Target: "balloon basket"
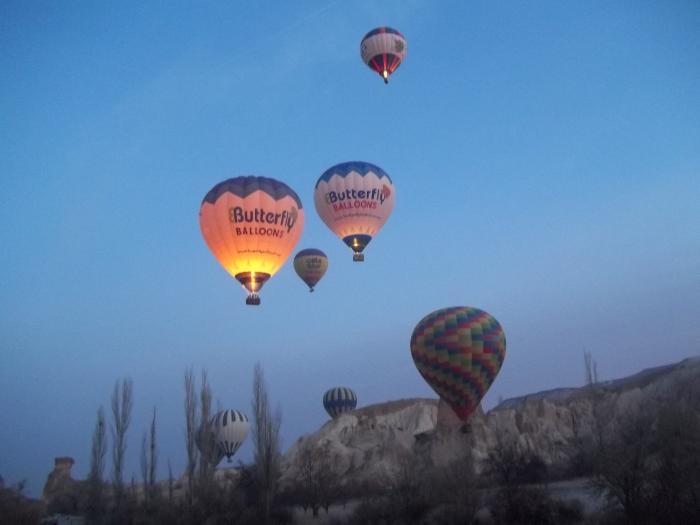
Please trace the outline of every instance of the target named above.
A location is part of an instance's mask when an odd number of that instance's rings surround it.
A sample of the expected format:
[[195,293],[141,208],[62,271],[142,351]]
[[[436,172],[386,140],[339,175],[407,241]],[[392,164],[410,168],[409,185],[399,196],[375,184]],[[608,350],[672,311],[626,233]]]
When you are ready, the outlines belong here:
[[363,262],[364,260],[364,254],[360,253],[355,253],[353,256],[353,261],[356,262]]
[[247,296],[246,301],[246,305],[256,305],[254,306],[260,305],[261,302],[260,297],[258,294],[251,294]]

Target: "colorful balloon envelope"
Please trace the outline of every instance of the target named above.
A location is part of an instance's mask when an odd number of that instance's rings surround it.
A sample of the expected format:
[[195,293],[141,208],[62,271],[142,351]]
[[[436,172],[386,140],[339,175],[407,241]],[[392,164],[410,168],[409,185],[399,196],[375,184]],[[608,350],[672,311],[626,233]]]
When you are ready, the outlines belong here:
[[323,397],[323,405],[328,414],[333,418],[335,418],[344,413],[354,410],[357,405],[357,397],[355,393],[352,389],[345,387],[335,387],[327,390]]
[[389,76],[396,70],[405,58],[407,50],[407,43],[405,37],[398,31],[389,27],[379,27],[367,33],[361,41],[361,54],[363,61],[383,78],[385,83],[388,83]]
[[438,310],[428,315],[419,322],[412,333],[410,344],[412,357],[418,370],[426,381],[444,401],[448,403],[461,420],[465,421],[477,407],[498,373],[505,358],[506,344],[504,332],[496,319],[486,312],[473,307],[451,307]]
[[315,286],[327,271],[328,265],[328,259],[325,253],[318,249],[311,248],[302,250],[295,255],[294,262],[294,267],[296,272],[299,276],[309,287],[309,291],[313,292]]
[[292,252],[302,233],[304,221],[304,214],[299,197],[288,185],[274,179],[255,176],[244,176],[226,180],[213,187],[204,197],[200,211],[200,228],[206,243],[219,262],[249,293],[245,304],[260,304],[259,292],[264,283],[275,274]]
[[356,161],[338,164],[325,171],[318,180],[315,187],[314,200],[317,212],[326,225],[346,244],[354,251],[353,261],[364,261],[363,250],[384,225],[394,207],[395,197],[395,190],[390,177],[386,172],[374,164]]
[[249,423],[246,415],[237,410],[225,410],[217,413],[212,419],[211,427],[217,445],[220,451],[228,458],[228,462],[231,463],[231,458],[241,446],[248,434],[249,430]]

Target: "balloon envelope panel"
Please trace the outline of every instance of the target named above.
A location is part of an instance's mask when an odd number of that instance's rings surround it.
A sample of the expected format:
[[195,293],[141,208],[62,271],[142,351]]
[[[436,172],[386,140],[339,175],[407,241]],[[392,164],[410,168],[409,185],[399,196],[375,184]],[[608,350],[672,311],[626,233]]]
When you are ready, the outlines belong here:
[[352,389],[345,387],[334,387],[325,392],[323,399],[323,405],[328,414],[333,418],[335,418],[341,414],[355,409],[357,405],[357,397],[355,393]]
[[361,252],[369,241],[379,232],[393,210],[395,199],[395,189],[391,179],[387,173],[377,166],[366,162],[347,162],[333,166],[321,175],[316,184],[314,196],[315,207],[322,220],[337,236],[357,252]]
[[418,370],[426,381],[452,408],[461,420],[465,421],[476,408],[498,373],[505,357],[506,344],[504,332],[496,319],[485,311],[470,307],[452,307],[435,311],[421,320],[414,329],[410,344],[412,357]]

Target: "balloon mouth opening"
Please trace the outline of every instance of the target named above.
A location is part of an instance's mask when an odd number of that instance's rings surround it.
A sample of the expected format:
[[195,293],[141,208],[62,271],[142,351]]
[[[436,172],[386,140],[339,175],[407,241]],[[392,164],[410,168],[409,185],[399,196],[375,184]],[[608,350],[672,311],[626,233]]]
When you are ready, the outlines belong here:
[[249,293],[246,299],[246,305],[260,305],[260,298],[258,294],[264,283],[270,278],[270,274],[262,272],[243,272],[235,275],[235,277]]
[[246,290],[252,295],[257,294],[265,283],[271,276],[270,274],[262,272],[243,272],[235,275],[235,277]]
[[388,84],[388,76],[389,74],[387,70],[385,68],[382,73],[382,76],[385,84]]
[[364,261],[364,255],[361,253],[373,238],[369,235],[357,234],[355,235],[346,236],[342,239],[344,243],[352,249],[355,253],[353,257],[353,261],[359,262]]

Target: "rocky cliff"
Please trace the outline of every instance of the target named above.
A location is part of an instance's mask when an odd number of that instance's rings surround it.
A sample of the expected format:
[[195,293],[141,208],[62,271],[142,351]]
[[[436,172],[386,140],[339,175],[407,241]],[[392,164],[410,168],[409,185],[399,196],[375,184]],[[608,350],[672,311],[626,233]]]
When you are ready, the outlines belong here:
[[508,440],[524,451],[533,452],[551,466],[566,463],[575,441],[590,438],[635,409],[651,407],[683,397],[700,407],[700,357],[687,359],[676,364],[646,370],[630,377],[579,388],[558,389],[506,400],[488,413],[477,411],[465,426],[459,421],[449,407],[434,399],[412,399],[393,401],[361,408],[329,421],[314,433],[303,436],[288,450],[283,459],[283,484],[293,482],[300,469],[301,450],[307,445],[328,447],[332,457],[334,471],[345,480],[359,482],[384,478],[397,472],[404,457],[418,457],[435,465],[443,465],[471,451],[479,466],[499,441]]

